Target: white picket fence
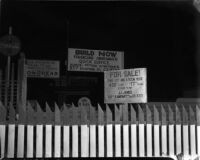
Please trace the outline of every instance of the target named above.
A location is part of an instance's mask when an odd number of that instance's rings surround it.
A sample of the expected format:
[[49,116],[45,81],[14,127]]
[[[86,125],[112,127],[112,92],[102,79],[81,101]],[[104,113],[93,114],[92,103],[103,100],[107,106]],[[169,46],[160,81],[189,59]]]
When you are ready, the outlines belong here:
[[[54,119],[54,123],[44,122],[40,123],[31,121],[26,123],[17,123],[13,119],[5,123],[0,123],[0,129],[1,157],[10,158],[49,158],[56,157],[54,158],[77,157],[170,157],[176,159],[180,156],[185,159],[194,159],[200,156],[200,126],[198,122],[199,116],[199,109],[198,105],[194,113],[191,113],[186,116],[184,115],[186,110],[182,110],[181,114],[181,124],[177,112],[175,118],[168,114],[166,120],[161,121],[163,115],[156,117],[157,112],[155,109],[152,115],[141,118],[144,114],[151,114],[148,106],[145,112],[138,116],[131,110],[122,111],[123,120],[120,120],[120,114],[119,110],[115,111],[115,121],[109,116],[112,114],[111,110],[106,110],[107,119],[105,123],[104,119],[98,118],[98,123],[88,122],[87,121],[86,117],[80,118],[80,121],[74,121],[70,124],[64,124],[64,121],[57,123],[56,116],[59,112],[55,111]],[[68,109],[68,117],[64,117],[65,113],[58,116],[60,117],[70,118],[69,114],[71,113],[75,116],[74,112],[70,112]],[[131,119],[126,118],[128,111],[132,112]],[[176,123],[172,123],[171,119],[176,121]],[[99,117],[103,113],[98,112]],[[194,121],[192,121],[192,116],[194,114]],[[13,114],[11,110],[10,114]]]

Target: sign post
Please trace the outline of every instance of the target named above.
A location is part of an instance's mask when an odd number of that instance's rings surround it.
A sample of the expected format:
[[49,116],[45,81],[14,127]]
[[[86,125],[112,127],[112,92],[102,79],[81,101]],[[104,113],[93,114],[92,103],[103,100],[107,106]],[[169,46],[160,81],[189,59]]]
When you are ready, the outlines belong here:
[[146,103],[147,101],[147,83],[146,68],[137,68],[135,69],[129,69],[110,71],[105,71],[104,74],[104,92],[105,90],[104,97],[104,103]]
[[9,34],[4,36],[0,38],[0,51],[3,55],[7,56],[7,69],[6,74],[7,72],[6,79],[6,89],[5,102],[6,107],[8,103],[7,101],[8,93],[8,92],[10,80],[10,70],[11,56],[13,56],[17,54],[19,52],[21,44],[19,39],[16,36],[12,35],[12,27],[9,27]]

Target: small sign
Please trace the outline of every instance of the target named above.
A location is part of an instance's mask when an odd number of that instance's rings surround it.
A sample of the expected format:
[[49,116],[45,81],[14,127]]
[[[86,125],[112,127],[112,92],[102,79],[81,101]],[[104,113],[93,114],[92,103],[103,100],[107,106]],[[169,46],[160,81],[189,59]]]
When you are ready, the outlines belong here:
[[104,74],[104,102],[107,103],[146,103],[147,101],[147,77],[146,68],[137,68],[135,69],[130,69],[111,71],[105,71]]
[[79,49],[69,48],[68,51],[68,71],[76,71],[95,72],[102,72],[110,70],[116,70],[123,69],[124,67],[124,52],[118,51],[111,51],[99,50]]
[[1,53],[7,56],[13,56],[17,54],[20,50],[21,44],[19,39],[15,36],[11,34],[10,35],[6,35],[0,38],[0,53]]
[[59,78],[59,61],[40,60],[29,60],[31,59],[27,60],[27,77],[34,78]]

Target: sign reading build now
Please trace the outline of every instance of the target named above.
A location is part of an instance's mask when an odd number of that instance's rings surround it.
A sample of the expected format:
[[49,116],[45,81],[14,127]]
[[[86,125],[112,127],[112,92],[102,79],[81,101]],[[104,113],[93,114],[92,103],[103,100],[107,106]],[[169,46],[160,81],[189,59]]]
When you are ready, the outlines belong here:
[[107,103],[146,103],[147,101],[147,73],[146,68],[138,68],[134,69],[128,69],[113,71],[105,71],[104,74],[104,92],[105,90],[104,97],[104,102]]
[[96,72],[101,72],[111,70],[116,70],[123,69],[124,67],[124,52],[115,51],[95,50],[83,49],[79,49],[69,48],[68,51],[68,71],[77,71]]
[[27,77],[36,78],[59,78],[59,61],[40,60],[29,60],[31,59],[27,60]]

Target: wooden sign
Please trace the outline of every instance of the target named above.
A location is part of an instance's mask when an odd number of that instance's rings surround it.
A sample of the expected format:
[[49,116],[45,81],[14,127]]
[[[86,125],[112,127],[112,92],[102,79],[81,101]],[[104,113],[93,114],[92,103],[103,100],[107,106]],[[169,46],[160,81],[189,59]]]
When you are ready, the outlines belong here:
[[107,103],[146,103],[147,101],[147,83],[146,81],[147,77],[146,68],[137,68],[135,69],[130,69],[111,71],[105,71],[104,74],[104,102]]
[[79,49],[69,48],[68,51],[68,71],[76,71],[95,72],[101,72],[111,70],[116,70],[123,69],[124,67],[124,52],[118,51],[112,51],[84,49]]

